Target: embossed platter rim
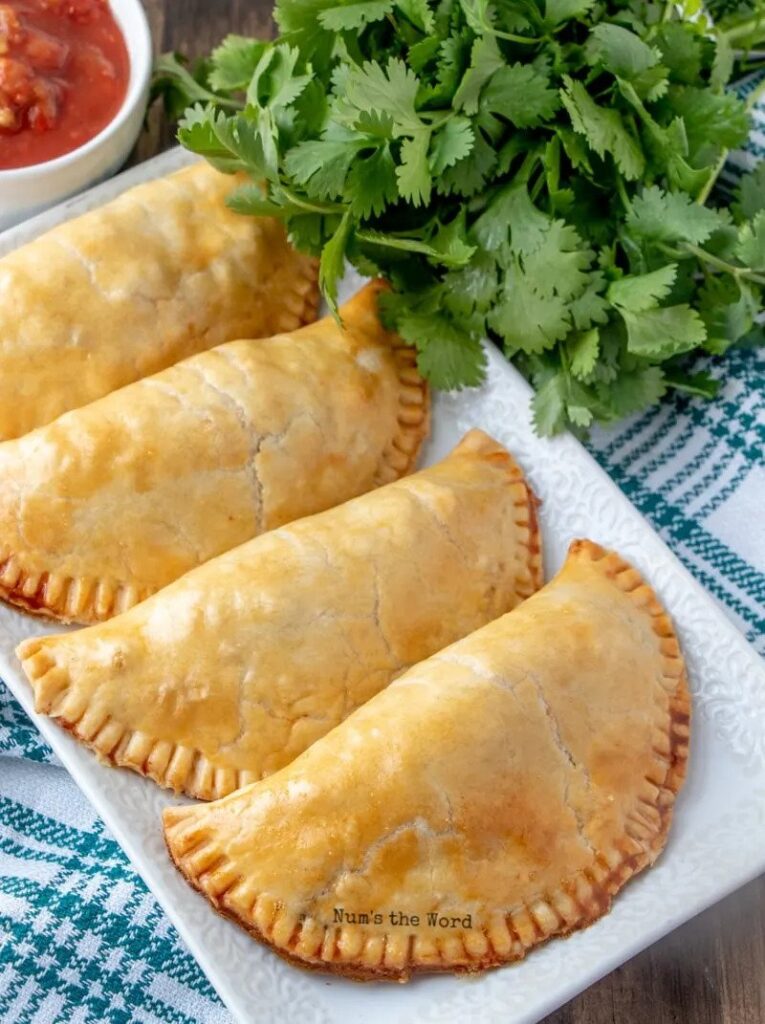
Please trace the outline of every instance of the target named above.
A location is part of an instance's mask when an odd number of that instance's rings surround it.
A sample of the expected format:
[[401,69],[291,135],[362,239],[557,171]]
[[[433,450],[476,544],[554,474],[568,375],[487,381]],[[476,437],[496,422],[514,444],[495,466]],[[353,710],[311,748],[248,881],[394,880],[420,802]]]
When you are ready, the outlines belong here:
[[[29,690],[12,651],[22,637],[47,631],[45,626],[7,608],[0,609],[0,672],[155,894],[237,1020],[265,1024],[329,1022],[354,1016],[365,1024],[418,1024],[475,1019],[506,1024],[531,1024],[673,928],[765,869],[765,669],[743,638],[578,442],[568,435],[549,443],[535,437],[528,418],[528,385],[490,347],[488,382],[478,391],[436,396],[433,434],[423,461],[432,461],[446,451],[470,425],[481,426],[509,446],[529,474],[541,499],[548,576],[560,563],[569,539],[579,534],[616,547],[646,574],[675,618],[688,660],[694,697],[695,722],[690,773],[667,850],[655,867],[625,888],[610,914],[586,931],[544,946],[522,963],[475,979],[425,978],[406,986],[354,983],[301,972],[287,965],[222,918],[186,886],[166,857],[159,822],[160,809],[174,799],[147,780],[103,766],[48,719],[33,715]],[[134,169],[0,236],[0,254],[28,241],[47,228],[106,201],[133,184],[167,173],[190,158],[176,149]],[[349,274],[345,295],[359,283]]]

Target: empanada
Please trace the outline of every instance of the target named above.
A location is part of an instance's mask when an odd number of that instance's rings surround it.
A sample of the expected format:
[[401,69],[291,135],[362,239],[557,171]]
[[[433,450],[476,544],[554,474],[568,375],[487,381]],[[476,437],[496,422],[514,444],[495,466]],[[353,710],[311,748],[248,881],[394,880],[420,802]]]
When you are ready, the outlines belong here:
[[381,327],[377,314],[378,285],[372,283],[342,308],[345,330],[330,317],[292,333],[257,341],[234,341],[192,357],[156,375],[134,383],[20,438],[0,445],[0,595],[12,603],[66,620],[93,622],[121,612],[204,561],[284,522],[330,507],[410,471],[428,426],[427,390],[415,367],[415,353]]
[[237,337],[261,337],[297,328],[316,317],[317,299],[315,262],[291,249],[280,221],[239,216],[223,204],[236,181],[201,162],[134,188],[113,201],[61,225],[0,260],[0,440],[14,438],[148,374],[154,373],[188,356]]
[[338,507],[264,535],[201,566],[124,615],[81,632],[25,641],[17,651],[35,692],[37,710],[48,713],[110,762],[134,769],[189,795],[211,800],[286,765],[403,670],[511,608],[541,585],[540,547],[533,498],[517,465],[505,450],[480,431],[472,431],[441,463]]
[[179,869],[217,907],[295,963],[363,978],[405,978],[417,971],[477,971],[518,959],[542,940],[586,926],[608,911],[612,898],[632,876],[655,860],[665,843],[688,755],[690,706],[683,662],[670,619],[638,572],[616,555],[588,541],[576,541],[555,580],[516,609],[408,671],[279,773],[212,804],[166,809],[164,817],[167,845]]

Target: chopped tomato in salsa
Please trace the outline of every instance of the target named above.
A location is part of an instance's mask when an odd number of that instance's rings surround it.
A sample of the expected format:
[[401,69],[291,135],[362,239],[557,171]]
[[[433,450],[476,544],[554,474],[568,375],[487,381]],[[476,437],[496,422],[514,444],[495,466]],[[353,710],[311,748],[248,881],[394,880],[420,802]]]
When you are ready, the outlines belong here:
[[72,151],[99,133],[117,114],[126,93],[129,74],[129,59],[124,39],[113,17],[107,0],[0,0],[0,169],[15,168],[40,163]]

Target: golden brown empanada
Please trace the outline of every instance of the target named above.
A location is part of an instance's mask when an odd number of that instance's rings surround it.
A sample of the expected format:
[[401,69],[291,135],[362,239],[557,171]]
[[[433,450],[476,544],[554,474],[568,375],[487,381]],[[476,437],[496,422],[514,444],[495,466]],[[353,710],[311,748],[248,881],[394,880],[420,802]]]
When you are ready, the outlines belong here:
[[331,510],[272,531],[201,566],[124,615],[81,632],[25,641],[17,651],[35,692],[37,710],[48,713],[113,764],[130,767],[189,795],[211,799],[281,768],[391,681],[401,671],[511,608],[541,585],[540,548],[532,495],[512,457],[487,435],[473,430],[441,463]]
[[587,541],[576,541],[556,579],[515,610],[408,671],[279,773],[212,804],[166,809],[164,819],[168,849],[181,871],[217,907],[295,963],[363,978],[405,978],[417,971],[477,971],[520,958],[542,940],[583,927],[600,917],[629,878],[655,860],[666,841],[676,795],[684,779],[689,741],[689,699],[683,662],[670,620],[639,574],[617,555]]
[[345,330],[330,317],[292,333],[258,341],[234,341],[192,357],[156,375],[134,383],[21,438],[0,445],[0,595],[11,603],[63,619],[89,623],[119,613],[199,564],[271,528],[341,502],[410,471],[428,426],[427,390],[416,369],[414,352],[381,327],[377,314],[378,285],[372,283],[342,308]]
[[261,337],[298,328],[316,317],[317,297],[315,262],[291,249],[280,221],[238,216],[223,203],[236,181],[201,162],[129,190],[113,201],[57,227],[0,260],[0,441],[15,437],[144,376],[156,372],[188,356],[237,337]]

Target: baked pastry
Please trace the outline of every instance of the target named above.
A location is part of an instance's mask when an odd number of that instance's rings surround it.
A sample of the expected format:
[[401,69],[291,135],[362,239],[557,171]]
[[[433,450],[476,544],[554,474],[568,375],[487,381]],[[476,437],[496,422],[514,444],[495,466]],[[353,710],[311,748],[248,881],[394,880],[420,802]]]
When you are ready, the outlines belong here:
[[410,471],[427,430],[427,390],[416,370],[414,352],[381,327],[377,314],[378,285],[371,284],[342,308],[345,330],[331,317],[293,332],[258,341],[234,341],[198,355],[98,400],[20,438],[0,445],[0,596],[18,606],[62,619],[88,623],[119,613],[204,561],[284,522],[330,507]]
[[540,548],[532,495],[511,455],[481,431],[472,431],[443,462],[336,508],[272,531],[199,567],[126,614],[81,632],[28,640],[17,651],[34,690],[37,710],[51,715],[110,763],[129,767],[190,796],[213,799],[276,770],[293,759],[406,668],[509,609],[541,586]]
[[317,296],[315,261],[290,249],[280,221],[238,216],[223,204],[235,181],[201,162],[129,190],[113,201],[61,225],[0,260],[0,441],[16,437],[133,381],[156,372],[188,356],[237,337],[261,337],[294,329],[316,318]]
[[632,876],[653,862],[665,845],[675,798],[685,775],[689,738],[689,698],[683,662],[670,619],[638,572],[616,555],[588,541],[576,541],[555,580],[516,609],[408,671],[280,772],[214,803],[166,809],[163,820],[170,854],[182,872],[217,907],[296,964],[362,978],[406,978],[418,971],[477,971],[518,959],[542,940],[584,927],[608,911],[612,898]]

